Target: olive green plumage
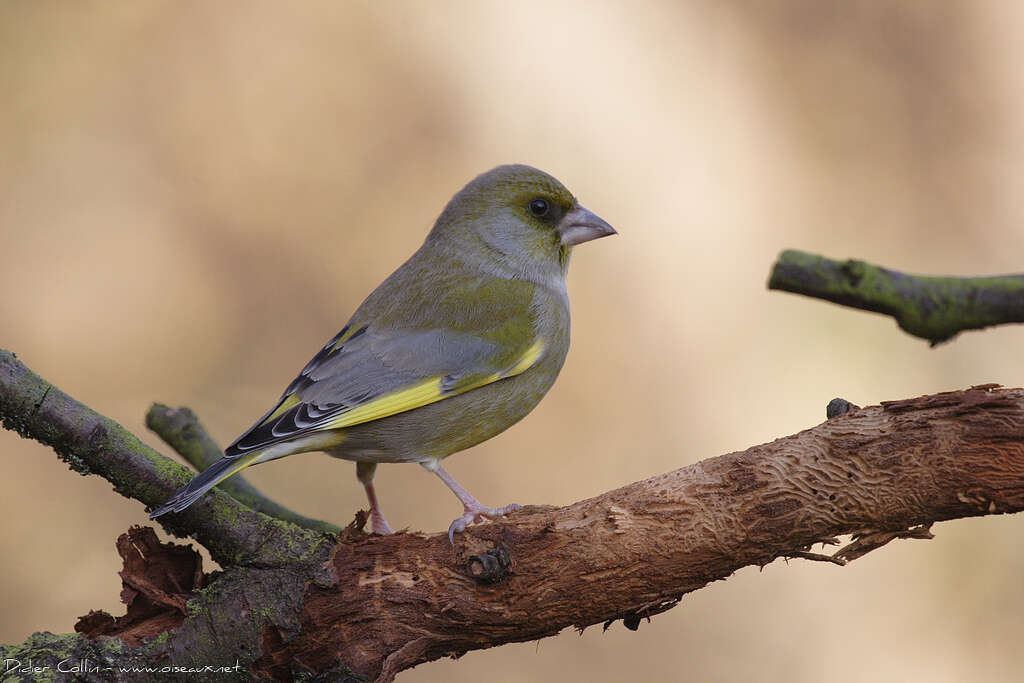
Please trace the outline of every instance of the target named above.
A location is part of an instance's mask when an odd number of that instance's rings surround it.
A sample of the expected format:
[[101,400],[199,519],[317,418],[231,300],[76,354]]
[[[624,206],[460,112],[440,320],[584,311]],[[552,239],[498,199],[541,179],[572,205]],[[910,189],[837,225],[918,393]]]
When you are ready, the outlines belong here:
[[501,166],[474,179],[449,202],[419,250],[370,294],[337,336],[328,342],[287,388],[276,406],[226,449],[225,457],[198,476],[150,516],[184,509],[221,480],[247,466],[299,452],[318,450],[359,463],[357,471],[369,497],[374,532],[389,533],[371,484],[376,463],[418,462],[438,474],[462,501],[466,513],[452,524],[450,535],[470,523],[518,509],[515,505],[497,509],[484,508],[439,466],[442,458],[477,444],[507,429],[533,409],[554,383],[569,349],[570,317],[565,278],[571,247],[615,232],[608,224],[581,206],[559,181],[528,165]]

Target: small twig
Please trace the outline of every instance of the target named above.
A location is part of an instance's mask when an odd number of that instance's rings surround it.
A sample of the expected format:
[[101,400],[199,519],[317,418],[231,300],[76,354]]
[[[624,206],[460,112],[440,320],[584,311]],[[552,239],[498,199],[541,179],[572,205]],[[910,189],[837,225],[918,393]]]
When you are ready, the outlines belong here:
[[893,316],[905,332],[929,341],[933,346],[951,339],[961,331],[1002,324],[1024,322],[1024,274],[989,277],[937,277],[909,275],[856,260],[839,261],[795,250],[782,251],[772,271],[767,288],[786,291],[826,300],[846,306]]
[[797,551],[785,554],[783,557],[787,559],[804,559],[812,561],[816,561],[833,563],[844,567],[847,563],[846,561],[833,555],[830,555],[805,551]]
[[841,560],[847,563],[863,556],[872,551],[882,547],[897,538],[912,539],[931,539],[935,536],[930,532],[931,522],[900,531],[867,531],[855,535],[853,541],[836,552],[833,557]]
[[[201,472],[223,456],[223,452],[205,430],[194,413],[186,407],[176,409],[160,404],[154,404],[146,414],[146,425],[189,463]],[[306,517],[287,508],[268,498],[251,484],[239,473],[219,484],[218,488],[249,507],[272,517],[293,523],[304,528],[338,534],[342,528],[327,522]]]

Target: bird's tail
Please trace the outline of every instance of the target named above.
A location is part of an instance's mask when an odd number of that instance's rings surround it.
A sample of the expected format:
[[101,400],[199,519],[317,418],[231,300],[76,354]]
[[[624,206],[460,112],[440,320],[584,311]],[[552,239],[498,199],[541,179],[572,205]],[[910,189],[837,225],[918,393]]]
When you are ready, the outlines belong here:
[[225,479],[258,461],[263,452],[255,451],[234,457],[225,457],[217,461],[195,477],[184,487],[178,491],[162,505],[150,513],[150,520],[169,512],[180,512],[191,505],[210,489]]

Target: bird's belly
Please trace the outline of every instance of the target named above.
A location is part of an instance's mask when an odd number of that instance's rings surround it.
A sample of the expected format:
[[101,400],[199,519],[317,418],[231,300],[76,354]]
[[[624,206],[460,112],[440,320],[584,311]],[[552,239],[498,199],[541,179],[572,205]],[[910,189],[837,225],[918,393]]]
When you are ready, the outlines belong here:
[[345,429],[343,443],[327,452],[332,456],[350,460],[380,463],[415,462],[445,457],[478,444],[500,433],[526,416],[539,402],[553,383],[561,366],[560,358],[543,361],[529,371],[416,409]]

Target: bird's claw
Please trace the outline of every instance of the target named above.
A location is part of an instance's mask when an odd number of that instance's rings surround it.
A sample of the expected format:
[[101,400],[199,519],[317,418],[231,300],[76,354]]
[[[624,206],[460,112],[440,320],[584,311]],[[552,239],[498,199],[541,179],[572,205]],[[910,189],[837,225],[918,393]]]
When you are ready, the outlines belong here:
[[474,507],[466,506],[464,514],[453,521],[449,528],[448,536],[451,544],[454,545],[454,535],[463,531],[471,524],[482,522],[487,519],[492,520],[502,517],[505,515],[522,509],[522,505],[517,503],[513,503],[499,508]]

